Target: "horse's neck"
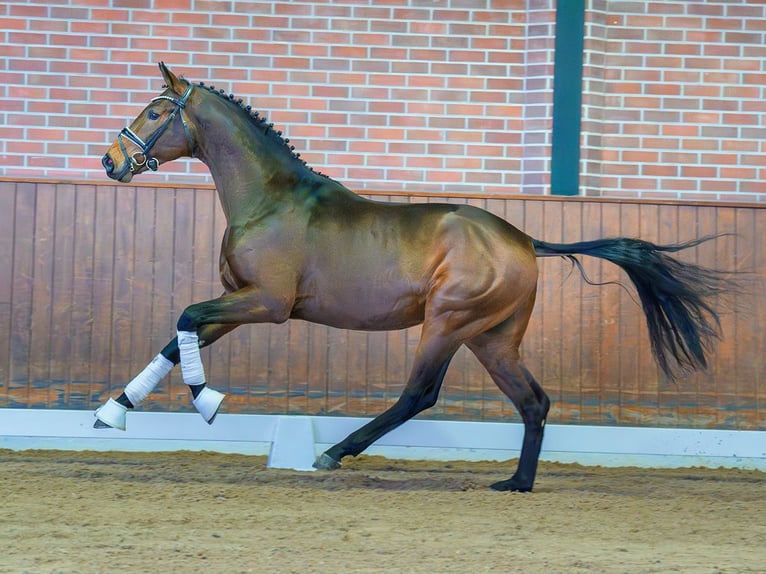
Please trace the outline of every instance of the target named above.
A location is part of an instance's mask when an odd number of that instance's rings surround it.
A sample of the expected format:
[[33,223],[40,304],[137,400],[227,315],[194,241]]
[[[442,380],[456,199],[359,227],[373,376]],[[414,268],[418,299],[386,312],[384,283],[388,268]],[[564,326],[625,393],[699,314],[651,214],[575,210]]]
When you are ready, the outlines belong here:
[[[202,146],[200,158],[209,168],[218,192],[223,210],[228,222],[232,224],[240,220],[254,221],[274,212],[275,208],[291,201],[292,188],[300,181],[306,168],[284,150],[277,149],[275,142],[254,140],[251,133],[234,133],[218,133],[212,144]],[[268,136],[255,136],[265,138]]]
[[[336,181],[313,171],[293,154],[281,138],[264,125],[255,123],[243,113],[230,109],[232,104],[214,99],[202,108],[205,116],[196,120],[205,126],[204,137],[198,143],[198,156],[209,168],[217,189],[222,207],[229,225],[252,223],[288,210],[297,213],[315,206],[319,195],[332,196],[336,201],[357,200],[361,199]],[[227,116],[227,121],[221,121],[221,116]]]

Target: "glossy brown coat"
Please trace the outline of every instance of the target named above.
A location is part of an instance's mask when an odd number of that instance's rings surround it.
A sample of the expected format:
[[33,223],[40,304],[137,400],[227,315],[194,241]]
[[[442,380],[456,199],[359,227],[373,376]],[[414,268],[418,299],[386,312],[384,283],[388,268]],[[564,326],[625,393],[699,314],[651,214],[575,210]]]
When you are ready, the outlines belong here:
[[[189,306],[178,321],[179,330],[198,332],[201,346],[209,344],[240,324],[283,321],[293,318],[349,329],[391,331],[422,323],[422,332],[411,374],[401,398],[395,405],[317,459],[318,468],[336,468],[344,456],[359,454],[379,437],[435,403],[451,357],[462,344],[472,350],[498,386],[518,408],[526,426],[519,466],[514,476],[493,486],[503,490],[532,490],[550,400],[520,360],[519,347],[534,305],[538,275],[536,257],[580,253],[602,257],[623,267],[631,277],[648,266],[666,271],[664,251],[674,251],[684,246],[656,246],[636,240],[619,239],[558,246],[535,240],[500,218],[478,208],[443,204],[411,205],[368,201],[306,166],[272,127],[233,99],[201,85],[195,87],[160,65],[168,89],[136,118],[130,128],[131,141],[119,138],[102,159],[109,177],[125,182],[142,171],[183,156],[196,156],[210,168],[227,221],[220,262],[221,279],[226,292],[218,298]],[[699,318],[688,338],[680,336],[671,316],[668,324],[657,327],[663,337],[656,348],[661,364],[667,351],[683,366],[704,366],[704,340],[715,335],[714,324]],[[717,290],[712,279],[696,292],[682,280],[679,301],[691,309],[686,315],[714,314],[702,298]],[[637,288],[650,307],[660,298],[639,281]],[[161,353],[173,362],[180,362],[175,339]],[[654,259],[636,265],[639,254]]]

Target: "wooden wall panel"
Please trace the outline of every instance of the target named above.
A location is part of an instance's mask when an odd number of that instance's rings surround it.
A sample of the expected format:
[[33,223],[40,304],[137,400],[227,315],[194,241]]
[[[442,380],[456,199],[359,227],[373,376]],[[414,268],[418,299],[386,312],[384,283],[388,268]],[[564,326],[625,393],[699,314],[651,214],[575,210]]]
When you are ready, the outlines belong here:
[[9,390],[11,357],[12,296],[13,292],[15,231],[16,201],[15,185],[6,185],[0,190],[0,330],[0,383],[2,389],[0,393],[0,407],[8,407],[11,399]]
[[[187,304],[219,296],[218,253],[225,225],[214,190],[40,182],[0,181],[0,308],[0,407],[92,409],[119,391],[174,336],[176,320]],[[717,233],[734,234],[683,252],[685,261],[747,272],[747,292],[719,302],[725,336],[712,358],[709,370],[674,383],[664,378],[653,362],[642,315],[632,292],[615,285],[588,285],[564,259],[539,259],[540,277],[537,303],[522,349],[526,363],[553,399],[551,422],[566,423],[766,429],[766,395],[764,273],[766,266],[766,210],[758,205],[693,205],[593,199],[448,197],[441,201],[470,204],[493,211],[536,237],[559,243],[609,236],[638,236],[653,241],[674,242]],[[385,333],[350,332],[293,320],[285,324],[240,327],[203,352],[209,383],[227,393],[226,412],[369,415],[381,412],[396,400],[406,381],[419,336],[419,328]],[[519,420],[472,354],[463,348],[453,359],[439,403],[422,416],[463,420]],[[176,369],[140,407],[151,410],[190,410],[188,391]],[[583,265],[592,283],[626,280],[615,266],[588,258]],[[378,199],[400,201],[436,201],[432,198],[374,195]]]

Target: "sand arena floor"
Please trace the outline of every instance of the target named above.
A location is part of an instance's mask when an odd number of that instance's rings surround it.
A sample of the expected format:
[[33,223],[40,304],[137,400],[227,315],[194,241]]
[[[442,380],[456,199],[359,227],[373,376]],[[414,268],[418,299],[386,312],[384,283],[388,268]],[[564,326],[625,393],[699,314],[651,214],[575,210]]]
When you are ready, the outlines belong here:
[[381,572],[466,573],[491,572],[553,573],[604,572],[647,573],[741,573],[766,571],[766,474],[755,471],[696,469],[664,470],[626,468],[614,469],[542,463],[535,493],[500,493],[489,490],[488,485],[509,475],[513,463],[415,462],[368,457],[347,461],[339,471],[307,473],[267,469],[265,457],[186,452],[170,453],[115,453],[0,450],[0,477],[3,490],[0,518],[0,573],[178,572],[239,573]]

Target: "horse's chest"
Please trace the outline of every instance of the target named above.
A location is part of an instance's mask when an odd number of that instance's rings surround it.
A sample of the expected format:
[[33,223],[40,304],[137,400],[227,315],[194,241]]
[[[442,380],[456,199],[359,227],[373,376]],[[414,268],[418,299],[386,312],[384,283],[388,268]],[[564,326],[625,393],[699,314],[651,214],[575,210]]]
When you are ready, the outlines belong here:
[[293,281],[298,265],[296,250],[296,240],[293,234],[287,233],[285,229],[277,227],[247,226],[232,226],[227,229],[223,237],[220,258],[220,272],[221,280],[229,292],[252,285],[258,285],[278,281]]

